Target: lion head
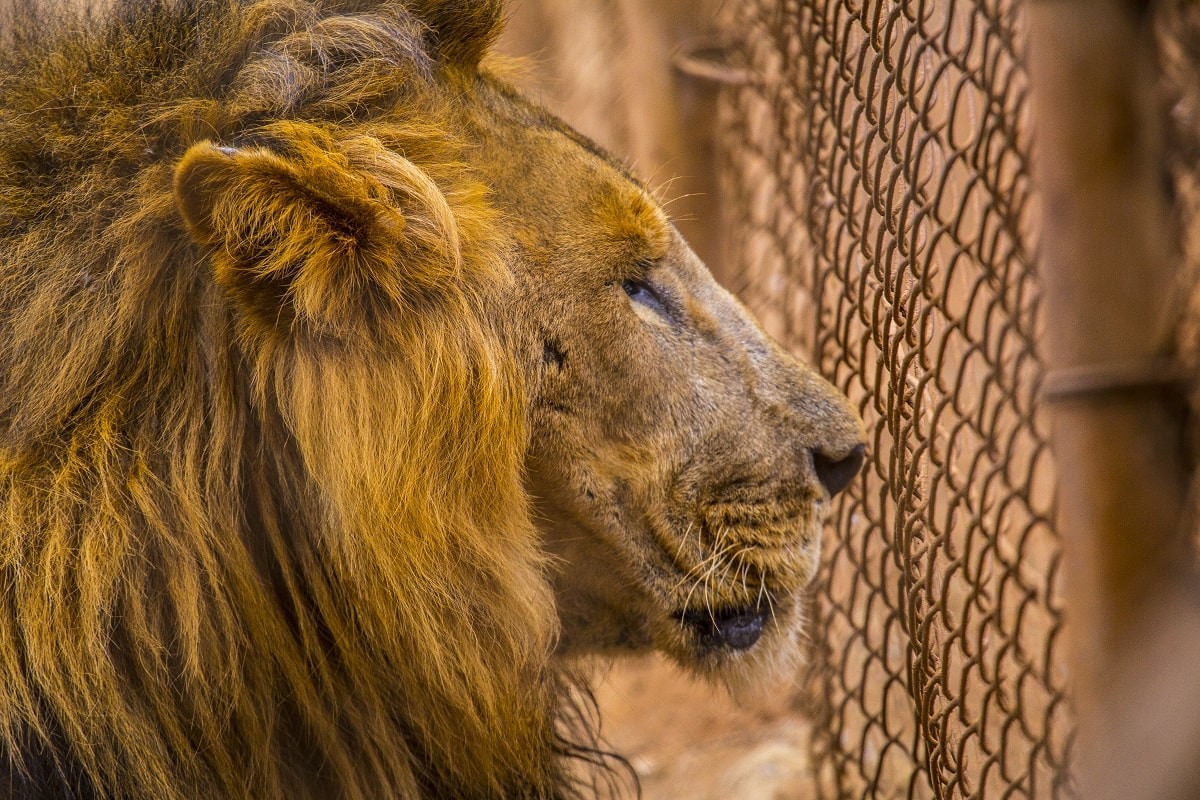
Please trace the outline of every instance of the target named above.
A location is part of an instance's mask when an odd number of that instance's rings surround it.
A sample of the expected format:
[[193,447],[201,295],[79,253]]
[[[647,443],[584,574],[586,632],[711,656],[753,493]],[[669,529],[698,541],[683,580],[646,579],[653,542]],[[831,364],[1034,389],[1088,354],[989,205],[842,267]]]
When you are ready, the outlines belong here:
[[[530,372],[528,482],[547,549],[556,557],[555,587],[563,629],[558,647],[565,652],[665,651],[683,666],[729,677],[743,666],[782,662],[794,650],[800,612],[797,595],[816,569],[821,526],[830,496],[846,486],[862,465],[863,451],[861,423],[838,391],[766,337],[747,311],[721,287],[683,241],[651,194],[610,157],[545,113],[515,98],[497,106],[512,124],[482,129],[476,137],[493,202],[510,223],[516,242],[511,259],[519,290],[502,298],[505,318],[522,320]],[[505,157],[512,153],[539,153],[539,160]]]
[[578,791],[568,757],[591,752],[572,727],[571,654],[662,649],[684,665],[727,677],[794,651],[799,591],[816,567],[818,529],[830,496],[851,479],[863,460],[860,423],[836,390],[772,344],[681,241],[651,193],[608,155],[508,87],[485,52],[498,31],[500,3],[441,0],[165,0],[127,3],[84,17],[36,11],[14,20],[0,63],[0,783],[21,797],[566,797]]

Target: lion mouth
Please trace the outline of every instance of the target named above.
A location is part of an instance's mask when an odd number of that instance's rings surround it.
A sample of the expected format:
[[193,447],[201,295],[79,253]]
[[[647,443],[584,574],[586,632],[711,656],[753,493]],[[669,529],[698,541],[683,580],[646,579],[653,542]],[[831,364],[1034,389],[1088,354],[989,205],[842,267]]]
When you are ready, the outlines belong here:
[[762,635],[767,617],[767,612],[748,607],[725,610],[704,610],[681,612],[676,616],[683,625],[697,636],[703,646],[707,648],[727,647],[734,650],[746,650],[755,644]]

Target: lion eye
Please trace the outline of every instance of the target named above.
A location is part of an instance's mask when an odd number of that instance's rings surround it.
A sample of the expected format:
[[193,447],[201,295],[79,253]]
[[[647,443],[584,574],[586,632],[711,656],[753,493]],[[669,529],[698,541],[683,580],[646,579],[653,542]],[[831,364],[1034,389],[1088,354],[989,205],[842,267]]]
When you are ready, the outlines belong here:
[[667,309],[662,299],[656,290],[646,280],[630,278],[625,280],[622,285],[623,290],[631,300],[647,307],[664,316],[668,315]]

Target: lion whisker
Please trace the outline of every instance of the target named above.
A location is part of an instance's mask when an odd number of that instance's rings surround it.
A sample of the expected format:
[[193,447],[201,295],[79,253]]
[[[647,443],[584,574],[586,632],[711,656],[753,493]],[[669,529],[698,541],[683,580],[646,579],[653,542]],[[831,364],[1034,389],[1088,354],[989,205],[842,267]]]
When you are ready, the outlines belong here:
[[698,588],[703,588],[702,597],[706,608],[711,608],[710,595],[708,587],[712,577],[722,562],[722,557],[732,549],[734,545],[730,544],[720,550],[713,553],[689,572],[689,576],[685,576],[677,585],[676,590],[689,578],[691,573],[700,568],[704,568],[704,574],[695,580],[683,604],[683,613],[687,612],[691,604],[691,600]]
[[714,568],[715,564],[718,563],[723,556],[732,549],[733,545],[728,545],[720,550],[712,552],[691,568],[677,581],[672,591],[676,591],[695,576],[698,580],[699,573],[703,570],[708,570]]
[[[744,593],[748,594],[747,580],[750,566],[749,564],[743,561],[740,566],[741,576],[741,582]],[[735,555],[735,559],[741,560],[742,557],[748,552],[748,548],[744,548]]]
[[771,596],[768,592],[765,596],[767,602],[767,606],[772,620],[772,624],[777,627],[778,625],[778,620],[775,609],[775,605]]

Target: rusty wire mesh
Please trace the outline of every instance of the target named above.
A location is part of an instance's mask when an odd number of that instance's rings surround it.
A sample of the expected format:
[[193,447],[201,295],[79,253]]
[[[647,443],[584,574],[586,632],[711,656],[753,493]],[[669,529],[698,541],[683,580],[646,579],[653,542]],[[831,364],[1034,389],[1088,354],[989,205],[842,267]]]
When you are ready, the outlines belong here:
[[770,331],[813,360],[857,404],[868,426],[873,461],[834,511],[813,604],[813,658],[806,699],[815,716],[814,757],[822,797],[1054,798],[1071,796],[1067,770],[1074,728],[1066,695],[1059,542],[1053,527],[1054,471],[1036,398],[1041,372],[1034,348],[1039,322],[1035,264],[1037,199],[1032,193],[1021,6],[1013,0],[752,0],[729,10],[726,22],[748,64],[749,82],[726,96],[720,119],[725,195],[739,216],[732,221],[733,287],[763,318]]

